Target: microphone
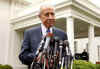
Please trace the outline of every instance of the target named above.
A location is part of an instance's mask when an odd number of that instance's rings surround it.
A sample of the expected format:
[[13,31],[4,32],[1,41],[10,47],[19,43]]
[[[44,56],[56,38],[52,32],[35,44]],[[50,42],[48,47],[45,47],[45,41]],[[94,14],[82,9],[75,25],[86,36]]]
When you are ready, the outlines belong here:
[[64,40],[64,44],[68,47],[69,47],[69,43],[68,40]]
[[[44,64],[43,68],[45,69],[46,67],[47,58],[46,60],[47,54],[47,48],[50,42],[51,38],[53,35],[52,33],[48,32],[46,36],[46,41],[45,41],[43,53],[44,53]],[[47,65],[48,65],[48,64],[47,63]],[[48,66],[47,67],[48,69]]]
[[61,65],[62,55],[62,54],[63,42],[62,40],[58,41],[61,42],[59,44],[60,52],[59,61],[59,65]]
[[59,42],[60,38],[56,36],[54,38],[55,42]]
[[70,55],[69,47],[69,43],[68,40],[64,40],[64,46],[66,49],[66,55]]
[[38,52],[41,52],[43,49],[44,45],[46,38],[47,37],[43,37],[40,43],[38,49],[37,47],[36,56],[40,53]]
[[56,56],[57,48],[59,40],[60,40],[59,37],[55,36],[57,37],[54,37],[55,43],[54,54],[54,56]]
[[[64,41],[64,44],[66,48],[67,61],[64,63],[67,64],[67,66],[65,66],[68,69],[69,68],[69,66],[72,68],[73,57],[71,53],[71,50],[70,49],[68,40],[66,40]],[[71,66],[70,66],[71,65]]]
[[51,38],[53,35],[52,33],[48,32],[48,34],[46,36],[46,40],[44,46],[44,52],[46,50],[50,42]]

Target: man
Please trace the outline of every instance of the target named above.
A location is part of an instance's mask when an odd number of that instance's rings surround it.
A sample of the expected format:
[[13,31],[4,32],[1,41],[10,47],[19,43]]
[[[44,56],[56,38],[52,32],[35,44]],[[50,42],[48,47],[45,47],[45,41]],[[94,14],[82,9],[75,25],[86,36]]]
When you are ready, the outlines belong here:
[[86,50],[85,48],[82,53],[82,60],[84,60],[88,61],[89,59],[89,55],[87,51]]
[[53,7],[51,6],[45,5],[47,6],[41,6],[40,9],[39,15],[38,15],[42,23],[41,22],[41,26],[36,27],[26,30],[24,34],[24,39],[22,45],[21,54],[20,52],[19,58],[23,64],[25,64],[29,66],[30,66],[30,65],[32,62],[35,56],[37,49],[42,38],[43,37],[47,35],[46,29],[47,31],[49,29],[51,33],[53,33],[54,36],[58,36],[61,40],[67,40],[67,36],[66,33],[65,33],[62,31],[54,27],[53,27],[55,23],[55,13],[53,12],[55,12]]

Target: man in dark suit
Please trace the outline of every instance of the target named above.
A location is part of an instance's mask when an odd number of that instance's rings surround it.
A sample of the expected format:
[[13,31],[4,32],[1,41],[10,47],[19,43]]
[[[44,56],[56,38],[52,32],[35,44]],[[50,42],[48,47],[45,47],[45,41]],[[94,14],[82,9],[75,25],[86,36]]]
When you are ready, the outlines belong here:
[[51,33],[53,33],[54,36],[58,36],[61,40],[67,40],[67,36],[66,33],[61,30],[54,27],[55,19],[55,13],[53,12],[55,12],[53,7],[51,6],[41,6],[40,9],[39,15],[38,15],[42,23],[41,22],[41,26],[36,27],[26,30],[24,34],[24,39],[22,45],[21,53],[19,54],[19,58],[23,64],[27,64],[26,65],[30,66],[30,64],[31,64],[33,60],[38,47],[41,40],[44,35],[45,37],[47,33],[46,30],[49,29]]
[[88,61],[89,59],[89,55],[87,51],[85,50],[87,49],[84,49],[81,55],[82,60],[84,60]]

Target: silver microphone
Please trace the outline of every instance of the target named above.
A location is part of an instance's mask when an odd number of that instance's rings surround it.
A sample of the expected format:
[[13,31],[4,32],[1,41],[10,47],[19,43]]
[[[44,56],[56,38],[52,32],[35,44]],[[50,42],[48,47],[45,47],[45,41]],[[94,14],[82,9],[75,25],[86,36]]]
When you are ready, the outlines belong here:
[[47,49],[48,46],[51,38],[50,37],[46,37],[45,45],[44,46],[44,50]]
[[61,39],[59,44],[60,52],[59,61],[59,65],[61,65],[62,58],[62,54],[63,42]]
[[46,39],[44,47],[44,52],[46,50],[50,42],[51,38],[53,35],[53,34],[49,32],[46,37]]
[[38,49],[37,47],[36,56],[37,56],[42,48],[43,48],[45,41],[46,37],[43,37],[40,43]]

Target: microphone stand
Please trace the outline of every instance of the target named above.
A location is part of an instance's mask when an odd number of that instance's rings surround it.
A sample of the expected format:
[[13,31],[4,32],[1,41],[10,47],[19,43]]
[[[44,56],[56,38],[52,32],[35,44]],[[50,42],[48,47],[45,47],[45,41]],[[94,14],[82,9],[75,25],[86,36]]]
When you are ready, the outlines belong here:
[[60,46],[59,45],[60,49],[60,53],[59,60],[59,65],[61,69],[62,58],[62,54],[63,42],[61,39],[59,44]]
[[70,66],[71,68],[72,69],[73,59],[72,60],[71,49],[70,51],[68,40],[65,40],[64,43],[66,48],[66,52],[67,60],[65,63],[65,69],[69,69]]
[[63,67],[64,63],[64,57],[62,57],[61,69],[63,69],[64,65]]
[[54,64],[53,69],[57,68],[56,67],[56,59],[57,55],[56,57],[57,47],[57,42],[55,42],[54,54]]
[[48,33],[47,38],[46,36],[46,41],[44,47],[43,54],[44,52],[44,64],[43,68],[45,69],[46,67],[46,63],[47,53],[47,49],[49,45],[51,39],[51,35],[52,36],[54,35],[52,33]]
[[66,57],[67,59],[65,63],[66,66],[64,67],[67,69],[69,68],[70,61],[70,57],[67,45],[66,47]]
[[57,56],[58,58],[57,52],[57,48],[59,40],[59,38],[57,37],[54,38],[55,42],[55,44],[54,48],[55,46],[54,51],[54,64],[53,69],[58,69],[56,68],[57,64]]

